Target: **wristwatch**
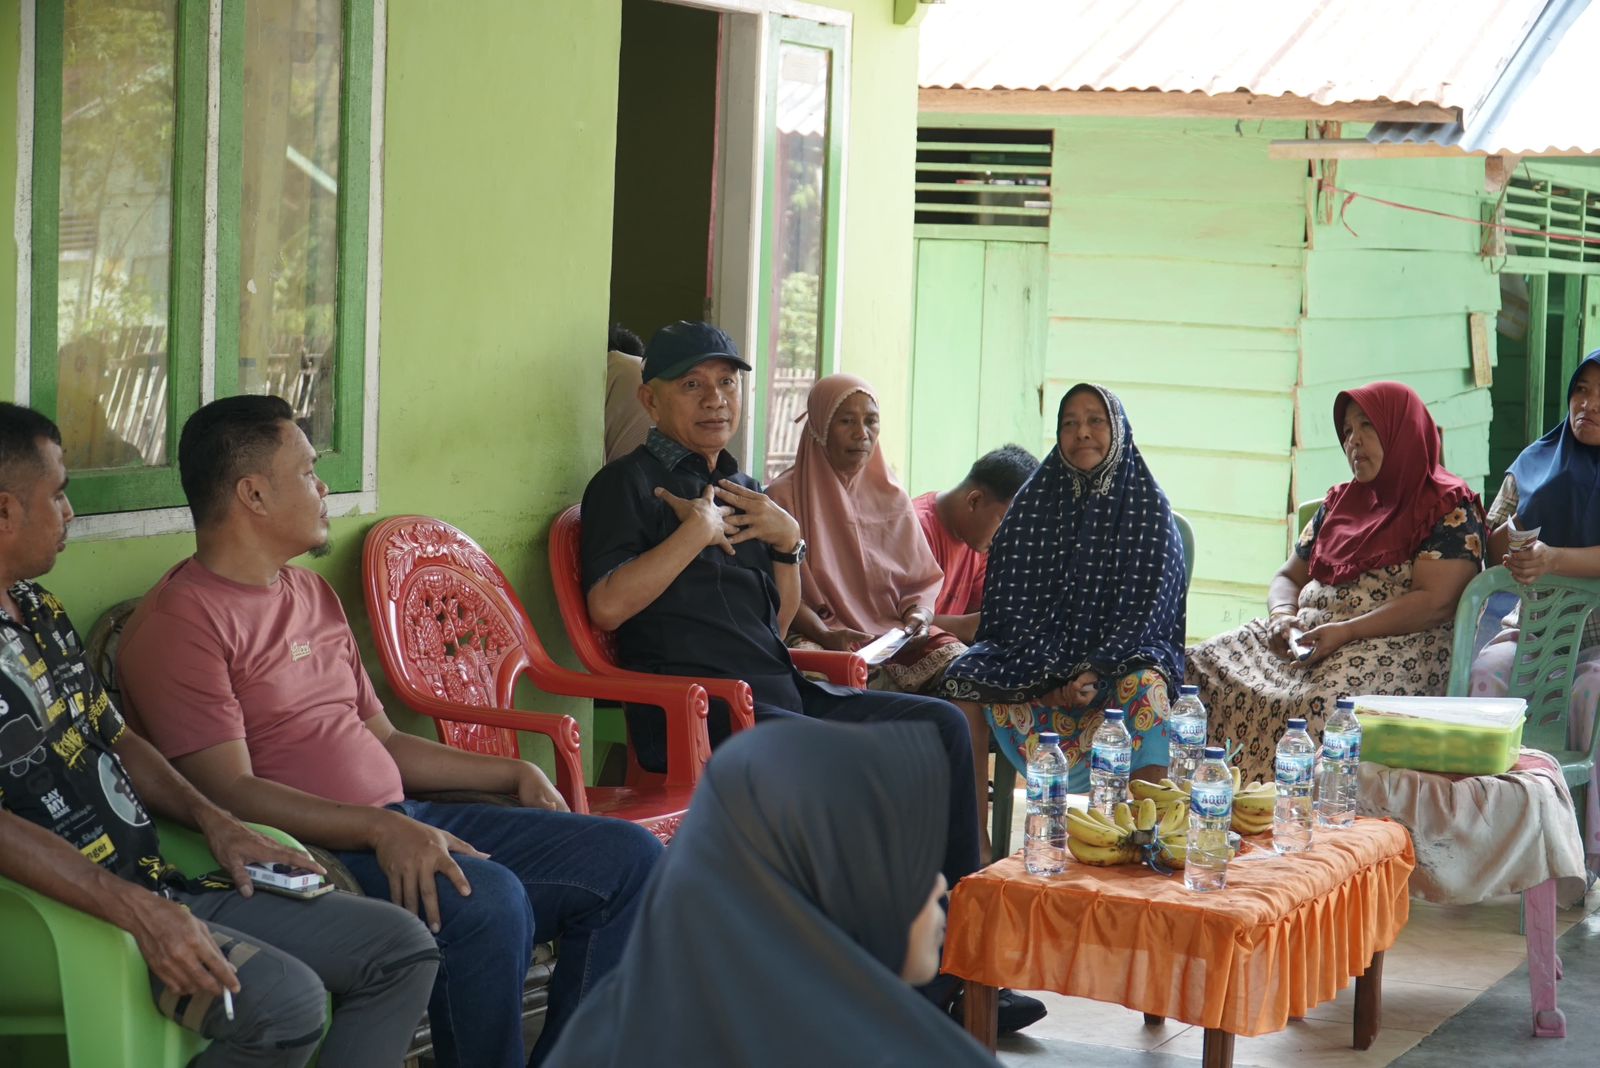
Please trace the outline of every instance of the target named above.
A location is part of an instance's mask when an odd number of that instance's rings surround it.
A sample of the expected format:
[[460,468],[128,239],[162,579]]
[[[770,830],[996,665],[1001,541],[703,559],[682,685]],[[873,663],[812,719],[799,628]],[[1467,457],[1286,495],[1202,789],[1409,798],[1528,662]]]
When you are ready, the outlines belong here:
[[769,557],[775,563],[790,565],[798,565],[806,559],[808,551],[807,542],[803,539],[799,539],[791,552],[781,552],[769,545],[767,549]]

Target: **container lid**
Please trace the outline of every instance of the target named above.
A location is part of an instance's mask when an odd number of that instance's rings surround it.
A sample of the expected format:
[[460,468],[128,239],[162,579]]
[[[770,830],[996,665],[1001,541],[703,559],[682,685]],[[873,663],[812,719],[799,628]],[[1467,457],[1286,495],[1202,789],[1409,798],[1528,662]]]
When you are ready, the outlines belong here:
[[1358,695],[1353,698],[1357,714],[1401,718],[1413,718],[1465,726],[1510,729],[1525,720],[1528,702],[1519,698],[1452,697],[1409,697],[1378,695]]
[[1180,696],[1198,696],[1199,692],[1199,687],[1195,685],[1180,685]]
[[1037,736],[1040,745],[1050,745],[1059,743],[1059,735],[1054,732],[1039,732]]
[[1104,719],[1108,722],[1122,722],[1125,716],[1124,710],[1115,709],[1107,709],[1104,713]]
[[1225,751],[1224,747],[1218,746],[1208,746],[1204,748],[1204,759],[1222,761],[1225,757]]
[[1287,728],[1290,730],[1302,730],[1306,729],[1307,723],[1307,719],[1296,717],[1287,720]]
[[1345,697],[1341,697],[1336,700],[1336,709],[1354,709],[1355,705],[1355,698]]

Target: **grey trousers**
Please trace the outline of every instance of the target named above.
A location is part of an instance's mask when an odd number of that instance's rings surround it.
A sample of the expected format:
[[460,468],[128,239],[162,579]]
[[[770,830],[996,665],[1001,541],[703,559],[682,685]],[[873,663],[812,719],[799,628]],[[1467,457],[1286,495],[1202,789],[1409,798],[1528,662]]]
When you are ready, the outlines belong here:
[[[234,1019],[228,1021],[222,999],[204,994],[180,998],[151,975],[152,991],[159,1009],[177,1023],[214,1041],[191,1061],[191,1068],[299,1068],[311,1061],[327,1023],[327,1036],[321,1047],[320,1063],[341,1068],[393,1068],[400,1064],[432,990],[439,954],[435,939],[415,917],[391,903],[336,892],[305,902],[258,891],[248,900],[233,891],[174,895],[207,925],[223,954],[236,968],[241,990],[233,997]],[[331,1022],[326,1005],[329,993],[333,999]]]

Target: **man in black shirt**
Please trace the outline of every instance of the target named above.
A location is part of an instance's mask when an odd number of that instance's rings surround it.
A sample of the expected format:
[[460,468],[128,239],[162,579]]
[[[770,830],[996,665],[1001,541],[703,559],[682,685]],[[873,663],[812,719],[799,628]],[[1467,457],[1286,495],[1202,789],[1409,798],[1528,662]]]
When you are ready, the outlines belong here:
[[[32,581],[52,569],[72,518],[58,428],[27,408],[0,403],[0,875],[124,929],[133,936],[151,972],[152,994],[161,1013],[214,1042],[191,1063],[199,1068],[305,1065],[323,1040],[328,991],[337,1003],[320,1055],[324,1064],[380,1066],[398,1064],[426,1005],[439,957],[433,938],[415,917],[392,904],[337,893],[306,902],[253,893],[244,864],[281,862],[316,869],[309,857],[258,834],[204,798],[147,742],[129,730],[87,660],[78,635],[58,600]],[[188,879],[163,860],[149,809],[200,830],[228,878]]]
[[[963,714],[942,699],[858,690],[807,680],[795,670],[783,638],[800,603],[799,565],[806,551],[796,520],[764,494],[725,449],[739,422],[742,372],[751,370],[726,333],[705,323],[679,322],[660,329],[646,349],[639,397],[655,424],[644,445],[604,467],[589,483],[582,502],[582,559],[588,611],[595,626],[616,632],[620,662],[628,668],[653,673],[744,679],[753,689],[757,721],[796,715],[843,722],[923,721],[935,724],[950,762],[951,788],[948,843],[943,872],[950,886],[978,867],[978,824],[970,734]],[[629,709],[630,734],[643,767],[664,769],[663,714],[657,709]],[[1002,1008],[1002,1028],[1015,1031],[1045,1014],[1040,1002],[1008,993]],[[728,735],[728,709],[713,700],[709,725],[713,745]]]

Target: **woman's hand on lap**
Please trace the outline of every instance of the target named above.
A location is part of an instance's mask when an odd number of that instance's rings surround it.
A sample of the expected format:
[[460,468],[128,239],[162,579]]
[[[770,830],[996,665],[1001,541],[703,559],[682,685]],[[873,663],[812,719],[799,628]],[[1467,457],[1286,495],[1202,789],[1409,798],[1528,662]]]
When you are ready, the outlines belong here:
[[1067,683],[1048,693],[1039,699],[1040,704],[1072,710],[1076,710],[1088,707],[1094,700],[1099,680],[1098,673],[1091,671],[1085,671]]
[[873,636],[851,628],[840,628],[830,629],[823,635],[818,644],[829,651],[852,652],[873,641]]
[[1351,632],[1348,621],[1341,621],[1323,624],[1305,632],[1300,639],[1300,644],[1309,649],[1308,654],[1298,662],[1306,664],[1313,664],[1324,659],[1355,638]]
[[1285,612],[1272,615],[1267,624],[1266,640],[1269,649],[1273,654],[1286,661],[1294,661],[1299,659],[1289,645],[1290,634],[1296,623],[1296,616]]
[[921,606],[914,606],[905,613],[902,619],[903,628],[909,638],[918,638],[926,635],[932,620],[932,613],[927,609]]

